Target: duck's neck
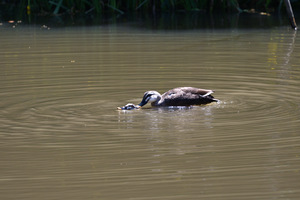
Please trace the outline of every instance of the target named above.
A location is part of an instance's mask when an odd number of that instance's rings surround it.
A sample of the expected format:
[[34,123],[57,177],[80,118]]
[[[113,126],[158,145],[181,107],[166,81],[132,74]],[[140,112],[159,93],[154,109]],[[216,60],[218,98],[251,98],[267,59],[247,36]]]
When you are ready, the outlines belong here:
[[151,103],[152,106],[160,106],[161,102],[162,103],[161,99],[162,99],[161,95],[159,96],[158,97],[156,101]]

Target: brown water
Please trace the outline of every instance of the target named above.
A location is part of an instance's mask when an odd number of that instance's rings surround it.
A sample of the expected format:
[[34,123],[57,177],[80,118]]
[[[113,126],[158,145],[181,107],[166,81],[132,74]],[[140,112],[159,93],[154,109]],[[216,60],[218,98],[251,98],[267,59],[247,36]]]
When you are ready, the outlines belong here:
[[[60,199],[120,199],[143,200],[162,199],[167,200],[180,199],[300,199],[300,56],[299,35],[288,27],[275,28],[266,30],[200,30],[175,32],[138,30],[118,26],[65,28],[34,27],[1,25],[0,30],[1,45],[0,50],[0,100],[0,199],[39,199]],[[148,107],[141,110],[117,111],[116,107],[130,102],[138,104],[146,90],[164,91],[179,86],[191,86],[216,90],[215,95],[221,102],[204,106],[158,109]]]

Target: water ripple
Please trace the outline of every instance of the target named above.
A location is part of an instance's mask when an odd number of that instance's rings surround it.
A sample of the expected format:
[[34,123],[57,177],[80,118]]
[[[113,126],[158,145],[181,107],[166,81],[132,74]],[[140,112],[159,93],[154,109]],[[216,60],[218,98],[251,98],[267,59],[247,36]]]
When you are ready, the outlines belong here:
[[[9,34],[1,34],[6,47],[15,48],[9,51],[0,49],[5,55],[1,60],[2,75],[0,81],[0,136],[1,160],[0,167],[3,177],[0,181],[3,196],[12,199],[11,190],[21,199],[32,199],[47,194],[49,199],[69,199],[62,195],[69,194],[70,199],[83,199],[89,197],[96,199],[163,199],[202,199],[240,199],[250,196],[256,199],[296,199],[299,195],[299,152],[300,144],[299,129],[300,119],[299,68],[298,57],[300,49],[290,42],[291,34],[285,30],[263,30],[252,32],[237,31],[178,33],[148,33],[100,27],[95,28],[33,32],[26,30],[24,35],[15,30],[14,35],[23,35],[17,39]],[[214,95],[220,102],[201,106],[162,108],[147,108],[129,111],[119,111],[115,108],[130,102],[138,104],[146,90],[166,91],[179,86],[191,86],[216,90]]]

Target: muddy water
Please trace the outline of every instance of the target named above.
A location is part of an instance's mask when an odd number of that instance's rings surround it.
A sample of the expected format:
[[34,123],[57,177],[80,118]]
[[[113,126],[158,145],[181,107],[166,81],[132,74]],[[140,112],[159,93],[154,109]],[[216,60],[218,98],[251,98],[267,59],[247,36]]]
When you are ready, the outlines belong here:
[[[285,27],[262,30],[201,30],[172,32],[164,31],[137,30],[118,26],[67,28],[58,28],[18,26],[14,27],[2,25],[0,33],[1,42],[0,51],[0,100],[0,199],[148,199],[298,199],[300,195],[300,58],[299,35]],[[221,102],[203,106],[158,109],[147,107],[141,110],[127,111],[117,111],[116,107],[130,102],[138,104],[146,90],[164,91],[179,86],[191,86],[216,90],[214,95]]]

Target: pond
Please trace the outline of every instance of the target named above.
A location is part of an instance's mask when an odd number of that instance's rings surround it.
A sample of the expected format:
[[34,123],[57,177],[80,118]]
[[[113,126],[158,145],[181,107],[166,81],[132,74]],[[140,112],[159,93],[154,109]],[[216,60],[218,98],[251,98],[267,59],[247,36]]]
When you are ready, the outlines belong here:
[[[14,26],[1,24],[0,29],[1,44],[0,77],[0,190],[2,199],[112,199],[165,199],[238,199],[298,199],[300,192],[300,56],[299,35],[287,26],[274,27],[269,29],[200,29],[175,31],[146,29],[117,25],[51,28],[46,26],[20,25]],[[130,103],[139,104],[146,90],[155,90],[162,93],[170,89],[181,86],[189,86],[215,90],[214,95],[220,102],[202,106],[163,108],[152,108],[148,106],[140,110],[118,111],[117,107]]]

